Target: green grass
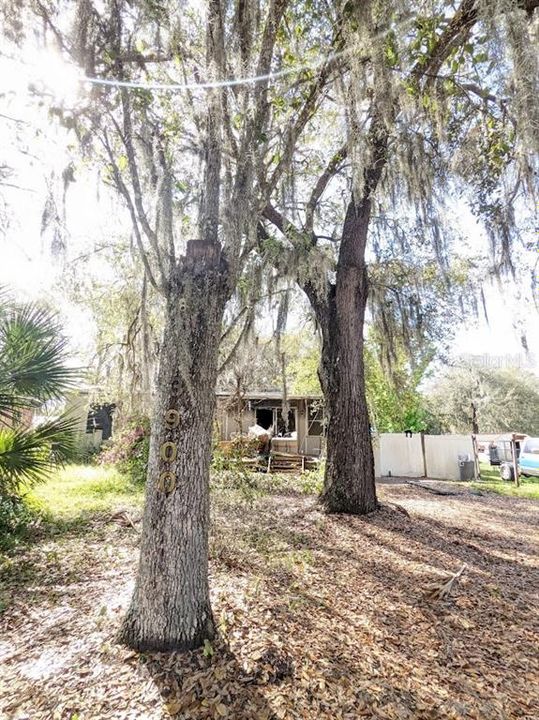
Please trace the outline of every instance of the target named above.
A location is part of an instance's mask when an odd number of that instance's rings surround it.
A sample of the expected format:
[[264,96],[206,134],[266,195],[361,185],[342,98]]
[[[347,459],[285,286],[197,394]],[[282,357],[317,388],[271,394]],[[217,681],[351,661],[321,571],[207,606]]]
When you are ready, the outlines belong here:
[[483,490],[487,490],[501,495],[526,498],[531,499],[539,499],[539,478],[520,478],[520,485],[518,488],[512,481],[503,481],[500,476],[499,468],[485,463],[480,463],[481,481],[470,484],[472,488]]
[[[63,525],[90,519],[93,514],[104,512],[114,512],[117,508],[134,507],[142,507],[145,488],[132,485],[127,477],[112,467],[85,465],[71,465],[55,473],[45,482],[34,487],[26,496],[27,507],[40,511],[48,523]],[[312,493],[318,490],[318,476],[314,471],[297,477],[248,473],[223,472],[214,474],[212,484],[212,494],[218,495],[228,490],[232,492],[235,500],[244,498],[253,501],[258,497],[273,492],[289,492]]]
[[[126,476],[111,467],[80,465],[71,465],[57,472],[46,482],[36,486],[27,496],[29,506],[40,510],[49,521],[62,523],[88,519],[95,513],[110,512],[122,507],[142,507],[144,491],[142,487],[134,487]],[[491,491],[503,495],[539,499],[539,479],[521,478],[521,487],[516,487],[513,482],[502,481],[499,474],[499,468],[482,463],[481,468],[482,481],[470,484],[473,488]],[[268,492],[288,492],[292,491],[312,493],[319,490],[318,478],[313,472],[300,476],[273,476],[255,475],[248,484],[250,489],[255,490],[262,495]],[[219,494],[227,473],[218,474],[212,485],[212,492]],[[236,494],[239,488],[234,488]],[[238,484],[243,485],[243,480]]]
[[110,511],[123,506],[141,506],[143,499],[143,488],[132,487],[127,478],[111,467],[72,465],[57,472],[46,482],[36,486],[27,496],[31,505],[37,505],[46,515],[55,520],[71,520],[104,511]]

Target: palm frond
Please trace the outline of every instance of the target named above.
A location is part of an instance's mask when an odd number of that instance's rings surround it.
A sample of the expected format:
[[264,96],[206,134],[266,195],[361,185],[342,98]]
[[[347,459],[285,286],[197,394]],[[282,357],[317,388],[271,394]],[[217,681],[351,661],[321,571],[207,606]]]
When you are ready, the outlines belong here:
[[61,329],[55,314],[32,303],[21,305],[9,305],[0,311],[0,414],[7,415],[26,407],[33,407],[37,404],[60,398],[74,383],[79,371],[65,366],[67,342],[61,333]]
[[76,458],[77,449],[77,435],[78,419],[65,414],[56,419],[46,422],[34,429],[27,430],[20,428],[0,428],[0,493],[18,493],[21,485],[29,487],[45,479],[54,468]]

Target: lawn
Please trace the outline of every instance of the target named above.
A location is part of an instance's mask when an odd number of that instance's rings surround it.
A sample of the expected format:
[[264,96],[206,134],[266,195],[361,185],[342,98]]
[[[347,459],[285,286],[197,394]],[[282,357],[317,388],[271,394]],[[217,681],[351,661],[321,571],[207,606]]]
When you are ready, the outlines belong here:
[[122,506],[141,507],[143,500],[143,489],[132,486],[125,477],[112,468],[88,465],[73,465],[61,470],[45,483],[37,486],[28,494],[30,502],[41,509],[53,521],[85,519],[96,513],[103,512]]
[[[34,492],[54,518],[85,517],[85,524],[65,526],[64,532],[37,537],[33,543],[17,549],[1,570],[5,610],[0,616],[0,658],[3,678],[0,684],[0,717],[69,720],[205,720],[212,718],[235,720],[443,720],[449,719],[532,720],[539,705],[539,660],[536,650],[539,611],[537,562],[539,503],[526,499],[474,493],[461,484],[459,494],[437,495],[421,487],[395,483],[379,486],[382,510],[366,518],[322,515],[308,479],[261,478],[244,489],[232,475],[213,481],[210,547],[210,584],[218,637],[204,649],[185,654],[138,654],[118,645],[114,639],[132,591],[140,537],[140,495],[113,471],[73,467]],[[430,590],[466,564],[448,599],[435,599]],[[128,508],[132,525],[117,510]]]
[[535,499],[539,499],[539,478],[520,478],[520,485],[518,488],[513,482],[503,481],[500,476],[499,468],[495,466],[491,466],[487,463],[480,463],[481,481],[470,484],[474,489],[487,490],[499,494],[508,496]]

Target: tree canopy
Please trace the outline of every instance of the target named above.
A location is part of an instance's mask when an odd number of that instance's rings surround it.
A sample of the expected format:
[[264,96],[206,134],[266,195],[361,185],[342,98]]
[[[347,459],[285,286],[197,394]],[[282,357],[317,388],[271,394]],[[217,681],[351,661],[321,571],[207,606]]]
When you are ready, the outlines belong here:
[[520,432],[539,437],[539,382],[537,376],[528,370],[520,368],[493,368],[470,365],[463,365],[450,368],[442,375],[428,395],[428,405],[431,412],[438,418],[444,432],[472,433],[472,412],[471,403],[475,404],[479,433]]
[[[5,4],[8,33],[17,44],[33,36],[82,74],[81,92],[69,100],[46,99],[51,114],[71,133],[78,161],[91,163],[123,202],[142,269],[141,300],[134,323],[142,335],[143,376],[148,386],[148,294],[154,294],[162,314],[163,339],[160,345],[139,568],[133,599],[122,629],[122,640],[138,650],[165,650],[198,646],[214,633],[208,581],[209,473],[216,386],[223,340],[236,338],[224,366],[251,332],[259,297],[283,290],[277,313],[276,354],[286,386],[286,351],[282,338],[292,283],[296,282],[308,298],[321,340],[320,380],[328,419],[326,473],[321,501],[326,512],[365,514],[377,510],[364,348],[365,322],[371,320],[380,349],[374,371],[413,372],[399,421],[419,423],[416,387],[425,356],[458,298],[463,313],[482,301],[476,257],[462,245],[457,216],[462,205],[472,210],[491,240],[488,271],[497,276],[514,271],[515,254],[534,199],[538,129],[538,60],[531,41],[536,0],[430,0],[425,4],[306,0],[261,0],[257,3],[210,0],[204,3],[93,0]],[[57,207],[48,194],[42,224],[59,244]],[[75,176],[72,162],[61,173],[64,196]],[[384,390],[377,395],[395,411]]]

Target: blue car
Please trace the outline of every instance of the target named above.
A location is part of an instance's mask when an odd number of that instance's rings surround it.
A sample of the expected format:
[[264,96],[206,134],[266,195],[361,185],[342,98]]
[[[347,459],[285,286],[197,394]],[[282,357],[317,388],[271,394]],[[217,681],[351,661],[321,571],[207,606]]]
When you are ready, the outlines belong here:
[[520,474],[525,477],[534,476],[539,476],[539,438],[528,437],[523,442],[518,462],[519,462]]

